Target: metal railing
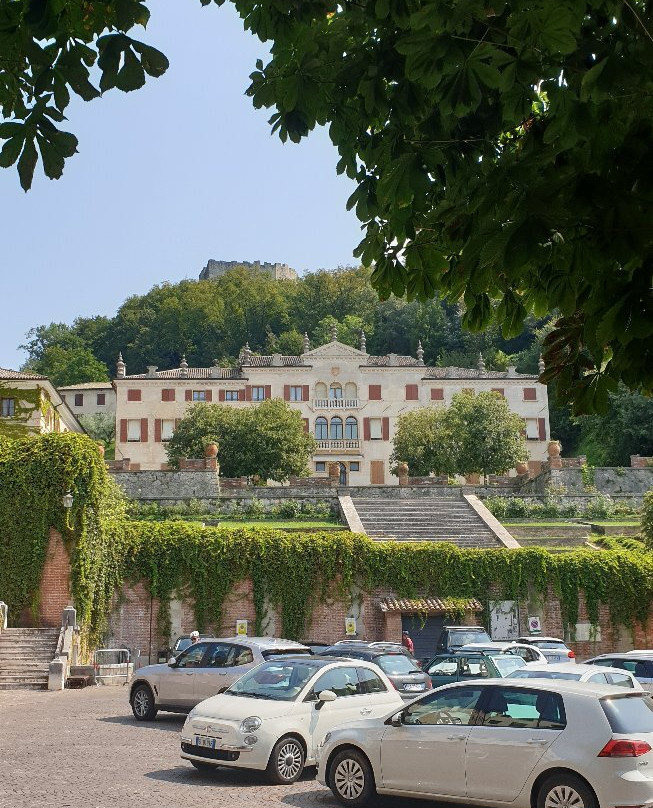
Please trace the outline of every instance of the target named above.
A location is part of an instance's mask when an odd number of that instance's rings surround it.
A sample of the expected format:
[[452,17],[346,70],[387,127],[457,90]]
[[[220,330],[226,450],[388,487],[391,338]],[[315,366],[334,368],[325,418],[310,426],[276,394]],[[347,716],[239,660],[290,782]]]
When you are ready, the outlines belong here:
[[[95,673],[96,685],[105,679],[124,679],[125,685],[129,680],[132,667],[130,663],[130,653],[129,649],[123,648],[111,648],[107,649],[98,649],[94,652],[93,663]],[[105,673],[106,670],[111,671]]]
[[355,398],[355,399],[313,399],[313,405],[315,409],[356,409],[360,407],[359,399]]
[[344,439],[339,440],[317,440],[317,449],[360,449],[360,440]]

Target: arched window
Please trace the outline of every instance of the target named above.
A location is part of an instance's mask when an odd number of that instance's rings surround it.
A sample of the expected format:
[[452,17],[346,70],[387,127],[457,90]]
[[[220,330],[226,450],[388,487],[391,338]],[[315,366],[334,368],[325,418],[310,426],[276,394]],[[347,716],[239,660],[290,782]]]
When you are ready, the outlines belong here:
[[331,419],[330,426],[330,439],[334,440],[343,439],[343,420],[338,416],[336,416]]
[[315,386],[315,399],[326,399],[328,395],[327,387],[325,383],[321,382],[317,382]]
[[355,440],[359,438],[358,429],[358,423],[356,418],[352,416],[346,417],[345,428],[345,435],[346,439],[351,439]]
[[342,386],[338,383],[331,383],[329,390],[329,398],[332,400],[338,400],[342,399]]
[[315,422],[315,436],[316,440],[328,440],[328,423],[326,417],[318,417]]
[[347,399],[357,399],[357,386],[354,382],[349,382],[345,384],[344,393],[344,397]]

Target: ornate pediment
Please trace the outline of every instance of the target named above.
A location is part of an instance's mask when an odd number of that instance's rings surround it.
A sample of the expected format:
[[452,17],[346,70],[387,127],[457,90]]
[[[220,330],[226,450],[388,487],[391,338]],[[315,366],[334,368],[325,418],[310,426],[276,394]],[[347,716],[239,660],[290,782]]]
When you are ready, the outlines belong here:
[[356,360],[362,363],[367,363],[368,354],[338,341],[332,341],[303,354],[302,359],[308,364],[312,360]]

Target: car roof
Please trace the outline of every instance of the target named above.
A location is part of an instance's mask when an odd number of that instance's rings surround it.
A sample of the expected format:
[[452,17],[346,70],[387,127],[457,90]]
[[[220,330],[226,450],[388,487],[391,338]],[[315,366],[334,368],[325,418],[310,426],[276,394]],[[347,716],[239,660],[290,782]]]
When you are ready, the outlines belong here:
[[581,675],[585,673],[607,672],[611,673],[620,672],[627,672],[607,666],[592,665],[583,663],[563,663],[541,664],[533,663],[524,670],[530,671],[533,675],[538,672],[551,672],[576,673]]
[[558,642],[566,645],[566,641],[560,638],[556,637],[536,635],[537,636],[523,636],[518,638],[518,641],[523,641],[527,643],[541,641]]
[[222,641],[236,643],[246,646],[259,648],[261,650],[272,650],[276,649],[291,650],[298,650],[302,649],[309,650],[307,646],[298,642],[281,638],[267,637],[232,636],[233,637],[220,638]]
[[504,649],[516,645],[508,641],[490,641],[492,642],[478,643],[467,643],[459,650],[481,650],[486,648],[494,650],[495,649]]
[[626,661],[639,661],[637,660],[650,661],[653,659],[653,652],[616,652],[612,653],[607,653],[598,655],[590,658],[591,659],[622,659]]
[[479,626],[470,626],[451,625],[447,625],[442,628],[447,630],[466,631],[471,631],[482,632],[487,633],[486,628]]
[[[606,697],[640,697],[648,695],[646,691],[627,689],[621,686],[596,683],[581,682],[574,680],[547,679],[500,678],[494,679],[475,680],[474,684],[480,684],[484,687],[497,687],[524,688],[565,693],[580,696],[599,698]],[[450,687],[462,687],[469,686],[471,680],[467,682],[460,682],[444,685],[429,692],[434,692]]]

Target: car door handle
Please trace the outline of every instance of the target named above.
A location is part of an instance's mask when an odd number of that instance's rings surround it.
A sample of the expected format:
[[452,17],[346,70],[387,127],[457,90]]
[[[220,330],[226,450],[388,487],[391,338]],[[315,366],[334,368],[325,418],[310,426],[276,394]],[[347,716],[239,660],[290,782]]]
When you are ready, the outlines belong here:
[[465,735],[450,735],[446,737],[449,740],[465,740],[467,736]]
[[185,672],[185,675],[190,676],[194,675],[193,674],[193,672],[189,671]]
[[525,742],[530,745],[542,745],[540,746],[546,745],[549,743],[548,739],[529,739]]
[[359,712],[363,715],[367,715],[371,713],[372,712],[372,708],[362,708]]

